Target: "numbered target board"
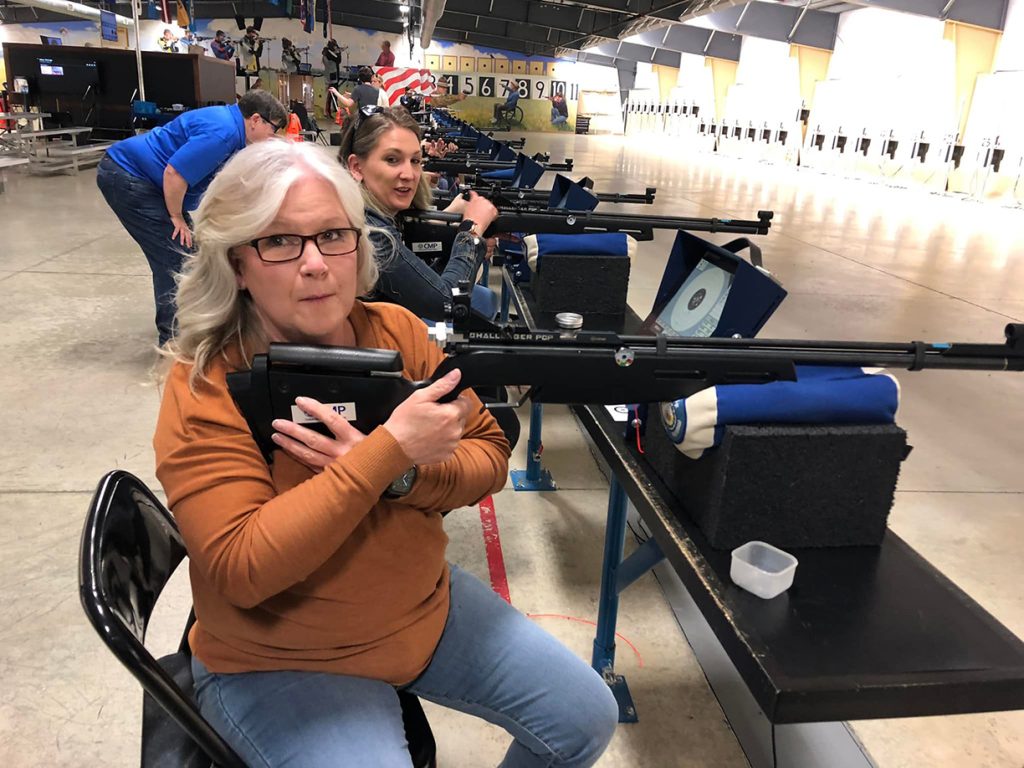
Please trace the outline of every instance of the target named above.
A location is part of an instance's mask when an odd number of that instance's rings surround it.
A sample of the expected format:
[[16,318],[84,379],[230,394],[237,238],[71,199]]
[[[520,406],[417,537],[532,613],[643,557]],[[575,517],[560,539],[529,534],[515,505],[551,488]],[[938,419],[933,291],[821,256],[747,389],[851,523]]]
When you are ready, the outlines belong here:
[[578,98],[579,88],[578,84],[562,80],[556,80],[541,76],[520,77],[489,74],[470,74],[442,73],[451,84],[450,93],[487,98],[506,98],[510,89],[518,91],[520,99],[547,99],[560,92],[566,99],[574,101]]

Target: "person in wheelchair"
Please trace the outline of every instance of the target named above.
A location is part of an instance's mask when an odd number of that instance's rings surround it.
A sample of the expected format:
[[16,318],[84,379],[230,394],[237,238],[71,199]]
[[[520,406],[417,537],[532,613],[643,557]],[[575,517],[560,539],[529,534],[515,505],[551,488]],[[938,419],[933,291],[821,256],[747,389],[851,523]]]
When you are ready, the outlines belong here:
[[404,244],[395,219],[398,213],[410,208],[425,209],[431,206],[431,193],[427,179],[422,170],[423,155],[420,127],[405,109],[372,107],[361,109],[343,134],[338,159],[361,185],[368,221],[380,230],[369,235],[382,269],[372,297],[400,304],[426,320],[444,319],[445,305],[452,302],[452,290],[462,281],[474,282],[477,272],[487,255],[487,243],[480,237],[497,216],[497,209],[486,199],[472,192],[468,201],[459,196],[444,210],[463,214],[462,230],[455,238],[444,269],[438,274]]
[[178,293],[179,327],[167,350],[171,358],[155,435],[156,471],[187,547],[196,620],[189,636],[198,708],[246,764],[257,766],[409,766],[398,689],[501,725],[514,736],[503,766],[590,766],[598,759],[614,732],[618,709],[607,685],[588,665],[475,578],[446,562],[442,512],[470,504],[502,488],[507,470],[508,442],[472,393],[448,403],[438,402],[458,381],[457,371],[413,395],[371,434],[361,434],[324,404],[299,398],[295,406],[330,426],[332,440],[287,420],[274,423],[276,450],[268,466],[227,390],[226,375],[275,342],[392,348],[401,351],[408,377],[425,378],[441,359],[416,316],[392,303],[365,304],[358,298],[374,286],[377,268],[360,191],[346,171],[311,144],[275,141],[255,145],[236,154],[211,183],[194,217],[197,250],[185,264]]
[[511,121],[514,117],[520,96],[518,88],[513,84],[506,84],[506,102],[494,104],[492,123],[497,124]]

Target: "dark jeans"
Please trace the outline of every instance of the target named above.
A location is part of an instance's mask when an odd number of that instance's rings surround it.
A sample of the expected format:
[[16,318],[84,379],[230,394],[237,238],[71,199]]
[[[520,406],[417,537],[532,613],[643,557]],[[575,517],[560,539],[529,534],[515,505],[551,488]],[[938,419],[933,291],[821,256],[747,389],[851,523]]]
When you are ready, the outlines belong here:
[[[105,155],[98,166],[97,183],[106,201],[129,233],[142,249],[148,261],[152,274],[156,314],[155,318],[161,347],[173,334],[175,318],[175,276],[181,269],[186,253],[183,245],[171,239],[173,228],[164,200],[162,190],[146,179],[133,176]],[[185,214],[190,226],[192,221]]]

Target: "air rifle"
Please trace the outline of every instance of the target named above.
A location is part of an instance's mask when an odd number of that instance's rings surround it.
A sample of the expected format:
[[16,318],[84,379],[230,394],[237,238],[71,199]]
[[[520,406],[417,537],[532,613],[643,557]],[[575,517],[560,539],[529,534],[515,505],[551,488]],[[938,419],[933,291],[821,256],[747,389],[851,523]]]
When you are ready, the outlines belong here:
[[[505,207],[498,205],[498,215],[483,235],[489,237],[504,233],[551,234],[570,234],[612,232],[622,232],[642,241],[652,240],[654,229],[660,229],[764,235],[769,232],[773,211],[758,211],[756,220],[745,220],[722,218],[675,217],[602,213],[526,207]],[[414,227],[417,222],[431,222],[457,226],[462,220],[462,214],[439,211],[422,211],[410,210],[399,215],[400,227]]]
[[[516,160],[509,161],[482,159],[471,157],[459,157],[449,158],[429,158],[424,161],[423,167],[424,171],[463,174],[477,174],[483,172],[497,170],[516,169]],[[551,171],[573,171],[573,158],[567,158],[563,163],[542,163],[544,170]]]
[[[478,131],[474,134],[468,134],[457,130],[428,127],[423,130],[423,138],[430,141],[441,139],[454,144],[461,150],[482,152],[488,150],[485,145],[489,142],[482,142],[481,138],[491,140],[492,134],[484,134]],[[525,137],[514,140],[502,140],[505,145],[514,149],[522,149],[525,145]]]
[[[542,190],[534,189],[505,187],[492,183],[479,181],[475,184],[460,185],[459,192],[474,191],[492,200],[497,197],[514,202],[521,202],[531,204],[546,203],[551,199],[554,189]],[[644,193],[607,193],[593,192],[593,181],[587,176],[575,183],[597,198],[598,202],[642,204],[653,204],[657,189],[653,187],[647,187]]]
[[1004,344],[906,342],[902,343],[621,336],[604,332],[527,331],[521,328],[494,325],[469,312],[469,293],[459,290],[450,314],[454,326],[439,323],[432,335],[447,355],[428,380],[412,382],[402,376],[403,362],[399,351],[272,344],[267,354],[255,355],[251,369],[228,374],[228,385],[257,442],[268,460],[273,449],[271,421],[276,418],[295,420],[328,435],[325,426],[304,416],[295,406],[295,397],[309,396],[329,405],[365,434],[385,422],[395,407],[416,391],[458,368],[463,376],[449,400],[467,388],[522,385],[530,389],[513,408],[530,398],[536,403],[609,404],[673,401],[713,385],[796,380],[795,365],[880,367],[884,368],[1024,371],[1024,324],[1008,324]]

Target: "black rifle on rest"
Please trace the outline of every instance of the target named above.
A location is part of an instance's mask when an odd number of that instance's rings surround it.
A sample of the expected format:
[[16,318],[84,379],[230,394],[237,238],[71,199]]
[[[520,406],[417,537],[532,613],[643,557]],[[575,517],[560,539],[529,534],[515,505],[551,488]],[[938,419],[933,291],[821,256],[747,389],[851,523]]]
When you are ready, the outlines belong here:
[[[527,207],[506,207],[497,201],[498,215],[485,233],[485,238],[505,233],[550,234],[567,234],[623,232],[643,241],[651,240],[655,229],[679,230],[763,235],[769,233],[773,211],[758,211],[756,221],[724,218],[673,217],[636,214],[616,214]],[[399,214],[399,225],[404,229],[431,222],[454,227],[461,223],[462,215],[440,211],[419,211],[411,210]]]
[[[460,151],[483,151],[477,149],[479,142],[480,136],[448,135],[453,129],[446,129],[428,128],[423,131],[423,138],[430,141],[435,141],[443,138],[446,142],[455,144]],[[501,140],[505,145],[513,149],[522,149],[525,145],[525,137],[515,140]],[[490,138],[490,134],[482,134]]]
[[[461,158],[457,157],[451,158],[427,158],[423,164],[423,170],[430,172],[437,172],[461,174],[478,174],[482,172],[497,170],[515,169],[517,161],[505,161],[485,159]],[[545,171],[571,171],[573,167],[573,158],[568,158],[562,163],[541,163]]]
[[[513,327],[494,325],[470,313],[467,293],[459,293],[453,312],[455,332],[442,324],[434,335],[447,356],[427,380],[414,382],[402,377],[403,361],[398,351],[272,344],[268,353],[254,356],[252,369],[228,374],[228,386],[265,457],[271,458],[272,419],[303,418],[293,405],[297,396],[308,396],[324,402],[366,434],[386,421],[396,406],[414,392],[458,368],[462,378],[449,400],[465,389],[480,386],[522,386],[530,388],[519,402],[503,407],[518,407],[529,397],[534,403],[611,404],[674,401],[713,385],[796,380],[795,365],[882,367],[912,370],[945,369],[1024,372],[1024,324],[1007,325],[1004,344],[951,343],[947,344],[696,338],[656,336],[627,336],[598,332],[532,332]],[[308,427],[329,435],[324,425],[313,421]]]
[[[499,196],[511,201],[535,204],[549,202],[553,190],[545,190],[503,187],[484,181],[479,181],[475,184],[469,185],[460,185],[459,192],[474,191],[481,195],[492,199]],[[588,178],[584,178],[577,183],[597,198],[599,202],[604,202],[620,204],[653,204],[656,193],[656,187],[647,187],[644,193],[608,193],[592,192],[593,181]]]

